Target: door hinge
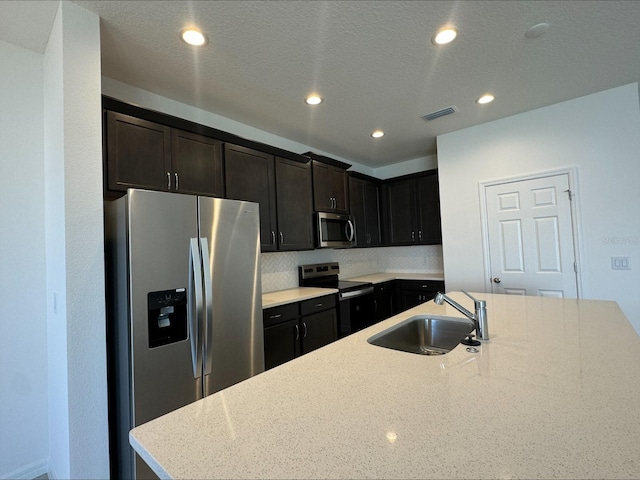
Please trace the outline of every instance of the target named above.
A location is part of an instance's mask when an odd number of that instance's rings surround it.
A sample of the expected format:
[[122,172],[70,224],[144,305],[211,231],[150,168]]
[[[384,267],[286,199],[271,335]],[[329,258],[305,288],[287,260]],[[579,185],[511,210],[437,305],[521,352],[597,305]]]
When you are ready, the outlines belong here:
[[571,190],[569,189],[565,190],[566,193],[568,193],[568,197],[570,201],[572,201],[574,196]]

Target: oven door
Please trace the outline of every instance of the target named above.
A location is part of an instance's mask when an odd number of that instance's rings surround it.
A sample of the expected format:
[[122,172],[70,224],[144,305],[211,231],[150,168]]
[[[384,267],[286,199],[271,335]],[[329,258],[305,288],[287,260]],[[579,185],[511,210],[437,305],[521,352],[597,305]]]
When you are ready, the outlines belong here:
[[352,217],[348,215],[344,215],[322,212],[316,213],[317,243],[317,248],[349,248],[355,246],[356,242],[356,234],[355,225]]

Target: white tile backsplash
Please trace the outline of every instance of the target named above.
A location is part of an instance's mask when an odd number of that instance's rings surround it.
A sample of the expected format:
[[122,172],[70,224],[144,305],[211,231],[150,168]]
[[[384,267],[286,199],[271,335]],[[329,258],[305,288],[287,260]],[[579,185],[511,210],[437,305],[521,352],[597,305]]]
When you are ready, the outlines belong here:
[[434,272],[443,273],[442,248],[439,244],[432,246],[419,246],[346,249],[324,249],[296,252],[266,253],[261,254],[262,283],[263,293],[298,287],[298,265],[309,264],[337,261],[340,265],[340,278],[346,278],[380,272],[400,272],[405,273]]

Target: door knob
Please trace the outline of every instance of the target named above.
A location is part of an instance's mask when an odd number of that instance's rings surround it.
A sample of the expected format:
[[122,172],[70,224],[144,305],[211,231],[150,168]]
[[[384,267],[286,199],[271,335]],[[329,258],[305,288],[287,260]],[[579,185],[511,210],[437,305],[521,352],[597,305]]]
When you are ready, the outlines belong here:
[[493,280],[493,282],[497,284],[501,283],[501,279],[498,277],[494,277]]

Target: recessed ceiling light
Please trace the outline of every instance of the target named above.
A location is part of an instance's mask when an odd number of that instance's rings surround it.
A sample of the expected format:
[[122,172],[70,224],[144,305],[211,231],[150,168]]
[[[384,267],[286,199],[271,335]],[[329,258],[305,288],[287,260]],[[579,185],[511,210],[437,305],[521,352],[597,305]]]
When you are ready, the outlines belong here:
[[205,35],[200,31],[194,28],[186,28],[181,31],[181,37],[184,42],[190,45],[195,46],[201,46],[207,44],[207,39]]
[[384,132],[381,130],[376,130],[370,135],[374,138],[379,138],[383,136],[384,136]]
[[442,28],[435,33],[432,38],[432,43],[435,45],[442,45],[447,44],[453,41],[457,36],[457,30],[452,26],[447,26]]
[[310,96],[306,98],[305,102],[309,105],[317,105],[321,103],[322,102],[322,98],[320,96],[313,94],[315,95],[310,95]]
[[549,29],[550,25],[547,23],[540,23],[535,25],[528,29],[525,33],[525,37],[531,39],[536,38],[542,35]]
[[487,104],[493,101],[495,98],[493,95],[489,94],[484,94],[484,95],[477,99],[476,102],[479,104]]

